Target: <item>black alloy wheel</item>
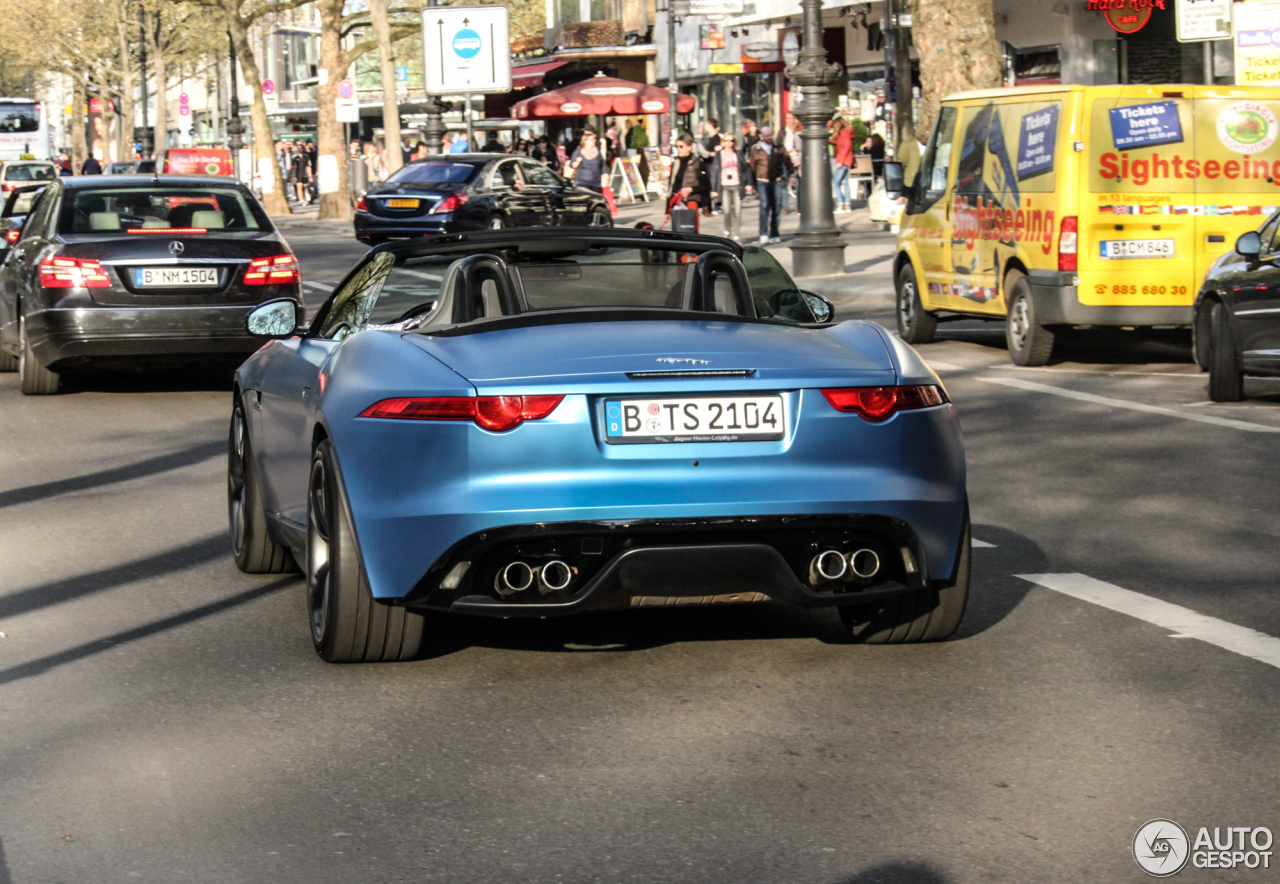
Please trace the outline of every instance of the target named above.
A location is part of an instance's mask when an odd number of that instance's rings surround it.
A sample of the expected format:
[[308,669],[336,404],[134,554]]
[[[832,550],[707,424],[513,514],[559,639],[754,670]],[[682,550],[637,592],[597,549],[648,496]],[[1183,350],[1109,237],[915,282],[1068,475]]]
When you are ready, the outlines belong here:
[[498,230],[505,229],[506,224],[503,218],[499,215],[494,215],[489,221],[487,225],[487,229],[494,230]]
[[425,617],[404,607],[383,604],[373,598],[360,557],[348,504],[336,471],[332,443],[324,439],[314,453],[308,484],[307,511],[306,592],[310,628],[315,650],[325,660],[332,663],[402,661],[417,658],[424,648]]
[[1238,402],[1244,398],[1243,375],[1239,365],[1234,336],[1225,304],[1218,302],[1212,306],[1209,351],[1209,398],[1215,402]]
[[272,542],[267,530],[265,515],[243,407],[238,403],[234,406],[228,441],[228,514],[233,553],[237,567],[245,573],[283,573],[295,571],[297,566],[289,549]]
[[588,221],[588,226],[593,227],[613,227],[612,218],[607,209],[603,209],[597,208],[592,211]]
[[900,269],[896,282],[897,308],[896,312],[899,335],[906,342],[913,345],[933,343],[936,339],[937,317],[923,309],[917,281],[913,267],[908,263]]

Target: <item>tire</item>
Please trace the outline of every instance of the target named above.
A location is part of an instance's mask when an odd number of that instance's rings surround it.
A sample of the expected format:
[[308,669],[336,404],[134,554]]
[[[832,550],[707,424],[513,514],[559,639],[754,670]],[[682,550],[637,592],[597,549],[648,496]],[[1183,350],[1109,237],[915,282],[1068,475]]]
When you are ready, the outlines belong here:
[[1005,286],[1008,308],[1006,338],[1010,357],[1014,364],[1021,366],[1044,366],[1051,358],[1055,337],[1054,333],[1039,324],[1035,311],[1029,283],[1026,277],[1020,273],[1013,273],[1007,277]]
[[506,225],[502,217],[494,215],[488,222],[485,229],[496,230],[505,229]]
[[896,282],[897,325],[900,337],[910,345],[932,343],[936,340],[937,318],[924,310],[915,273],[913,268],[908,262],[899,271]]
[[588,220],[588,226],[593,227],[603,227],[612,228],[614,225],[611,217],[607,209],[603,209],[597,208],[592,211]]
[[971,533],[969,516],[966,510],[954,584],[943,587],[929,587],[874,605],[841,608],[839,613],[850,641],[863,644],[901,644],[943,641],[951,637],[960,625],[967,603],[971,574]]
[[26,395],[52,395],[58,392],[60,384],[60,376],[46,367],[34,353],[26,337],[24,319],[19,317],[19,347],[18,368],[21,392]]
[[314,454],[308,484],[306,571],[308,616],[313,643],[320,657],[330,663],[402,661],[416,658],[423,651],[425,616],[374,600],[360,558],[349,505],[338,476],[331,442],[323,439]]
[[1212,311],[1213,301],[1207,301],[1195,315],[1192,327],[1192,344],[1193,356],[1201,372],[1208,372],[1210,365],[1210,351]]
[[1212,307],[1209,349],[1209,395],[1211,400],[1217,402],[1236,402],[1244,399],[1243,378],[1236,352],[1236,345],[1225,305],[1216,302]]
[[273,543],[268,533],[264,509],[243,406],[237,401],[233,410],[228,443],[228,513],[233,555],[238,568],[244,573],[285,573],[297,570],[296,563],[289,548]]

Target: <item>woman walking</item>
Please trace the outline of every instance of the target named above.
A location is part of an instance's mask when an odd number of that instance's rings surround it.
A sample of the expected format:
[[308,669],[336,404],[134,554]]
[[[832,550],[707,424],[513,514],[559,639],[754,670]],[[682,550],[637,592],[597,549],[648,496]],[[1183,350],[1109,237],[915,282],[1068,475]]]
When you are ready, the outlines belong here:
[[597,137],[594,132],[586,132],[581,137],[578,148],[574,152],[568,165],[567,176],[577,185],[602,193],[602,182],[605,166],[605,161],[598,146]]
[[299,145],[295,144],[291,154],[289,180],[294,188],[296,201],[300,204],[308,204],[308,189],[310,181],[310,160],[307,154]]
[[838,117],[834,122],[829,143],[834,147],[833,168],[833,193],[836,213],[851,212],[851,195],[849,185],[849,178],[854,160],[853,148],[854,142],[853,131],[849,123],[842,117]]
[[712,190],[711,199],[720,198],[724,220],[726,236],[741,244],[740,223],[743,187],[749,195],[753,190],[751,168],[736,146],[736,137],[730,130],[721,136],[720,146],[711,163],[710,175]]

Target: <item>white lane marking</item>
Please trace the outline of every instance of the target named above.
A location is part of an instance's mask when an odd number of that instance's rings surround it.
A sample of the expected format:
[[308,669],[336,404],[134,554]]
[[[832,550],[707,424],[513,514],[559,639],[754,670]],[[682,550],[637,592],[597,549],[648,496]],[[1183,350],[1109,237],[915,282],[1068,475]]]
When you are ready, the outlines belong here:
[[402,267],[397,269],[398,273],[406,274],[435,281],[439,281],[443,279],[442,275],[437,275]]
[[1280,428],[1217,416],[1184,412],[1169,408],[1127,400],[1105,397],[1083,392],[1015,378],[984,378],[977,380],[1024,390],[1051,394],[1090,403],[1160,415],[1254,432],[1271,433],[1280,433]]
[[1060,374],[1075,374],[1105,377],[1110,376],[1167,377],[1203,379],[1207,376],[1203,373],[1169,372],[1104,371],[1022,366],[1007,364],[997,364],[991,367],[1002,369]]
[[937,369],[951,371],[956,371],[965,370],[964,367],[950,363],[938,361],[928,361],[928,363],[932,368]]
[[974,538],[971,538],[971,544],[972,548],[996,548],[997,545]]
[[1194,638],[1270,665],[1280,668],[1280,639],[1252,629],[1200,614],[1188,608],[1167,602],[1080,574],[1037,574],[1015,575],[1020,579],[1145,621],[1174,632],[1171,638]]
[[303,286],[321,290],[331,290],[333,286],[317,282],[309,281],[304,281]]

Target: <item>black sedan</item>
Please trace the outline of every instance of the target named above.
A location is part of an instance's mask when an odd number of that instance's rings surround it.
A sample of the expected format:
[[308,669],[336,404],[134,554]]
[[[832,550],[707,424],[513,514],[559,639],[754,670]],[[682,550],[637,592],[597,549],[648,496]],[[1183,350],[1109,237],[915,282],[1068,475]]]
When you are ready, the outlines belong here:
[[393,239],[502,228],[558,226],[613,226],[608,206],[600,192],[573,184],[541,164],[525,156],[474,153],[436,156],[410,163],[390,176],[386,182],[372,186],[357,204],[354,225],[357,240],[373,244]]
[[1194,338],[1196,361],[1209,372],[1209,394],[1213,401],[1238,401],[1244,398],[1243,375],[1280,376],[1280,215],[1278,211],[1258,230],[1243,234],[1238,240],[1234,251],[1221,256],[1210,268],[1195,301]]
[[0,271],[0,349],[9,356],[0,368],[20,371],[22,392],[29,394],[56,393],[62,373],[105,363],[165,361],[240,361],[260,345],[243,326],[247,312],[260,302],[284,298],[303,303],[297,260],[248,188],[230,178],[114,175],[55,179],[40,193]]

